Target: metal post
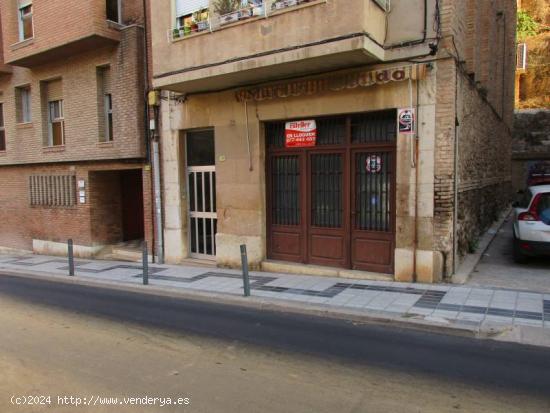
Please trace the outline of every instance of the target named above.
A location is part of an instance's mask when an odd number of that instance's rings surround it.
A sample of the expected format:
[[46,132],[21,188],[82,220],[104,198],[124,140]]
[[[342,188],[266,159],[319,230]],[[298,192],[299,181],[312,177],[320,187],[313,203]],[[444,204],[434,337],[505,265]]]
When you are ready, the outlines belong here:
[[164,264],[164,254],[162,218],[162,203],[161,194],[160,171],[159,143],[156,138],[153,142],[153,176],[154,198],[154,210],[156,235],[155,233],[157,262],[160,264]]
[[145,240],[143,243],[142,269],[143,267],[143,285],[148,285],[149,282],[148,277],[149,279],[148,268],[148,252],[147,243]]
[[246,297],[250,296],[250,283],[248,271],[248,263],[246,245],[244,244],[240,246],[241,255],[242,267],[243,274],[244,296],[247,296]]
[[69,272],[69,276],[74,276],[75,270],[74,264],[73,245],[73,240],[69,238],[68,243],[68,260]]

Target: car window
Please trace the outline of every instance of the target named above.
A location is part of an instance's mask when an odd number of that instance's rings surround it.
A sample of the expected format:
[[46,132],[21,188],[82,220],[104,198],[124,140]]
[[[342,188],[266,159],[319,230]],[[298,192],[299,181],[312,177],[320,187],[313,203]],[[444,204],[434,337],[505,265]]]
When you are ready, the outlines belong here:
[[549,224],[550,224],[550,193],[542,193],[541,196],[537,205],[537,213],[538,215],[544,223]]

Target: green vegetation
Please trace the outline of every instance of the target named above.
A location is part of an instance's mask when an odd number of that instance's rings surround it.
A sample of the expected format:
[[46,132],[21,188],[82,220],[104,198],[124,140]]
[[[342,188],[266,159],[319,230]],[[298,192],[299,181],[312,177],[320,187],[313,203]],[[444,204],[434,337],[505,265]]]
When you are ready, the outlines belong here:
[[518,10],[517,15],[517,41],[524,41],[528,37],[535,36],[538,32],[539,28],[539,24],[524,10]]

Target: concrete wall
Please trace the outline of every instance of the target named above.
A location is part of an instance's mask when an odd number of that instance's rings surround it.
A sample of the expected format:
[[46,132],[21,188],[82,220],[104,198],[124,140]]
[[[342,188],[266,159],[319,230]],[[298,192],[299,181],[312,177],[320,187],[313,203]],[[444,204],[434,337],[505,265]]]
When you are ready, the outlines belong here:
[[[187,202],[184,164],[185,154],[183,149],[184,135],[180,130],[213,127],[215,131],[217,185],[218,227],[216,260],[219,266],[240,266],[239,244],[247,243],[250,263],[257,267],[266,256],[265,149],[262,125],[264,121],[370,111],[410,106],[408,81],[353,90],[325,93],[317,96],[297,97],[252,103],[247,106],[249,120],[248,131],[250,135],[252,168],[250,172],[246,138],[245,108],[243,103],[236,102],[234,91],[190,96],[183,104],[172,100],[163,100],[162,113],[162,151],[163,165],[166,259],[170,262],[178,262],[187,257]],[[429,71],[426,78],[419,82],[419,116],[420,156],[418,166],[418,199],[414,199],[416,174],[411,165],[412,142],[410,136],[400,135],[397,142],[397,187],[396,278],[402,280],[412,279],[413,269],[413,242],[415,227],[419,234],[417,257],[417,272],[422,280],[432,281],[440,276],[440,259],[432,250],[433,238],[432,223],[433,211],[435,104],[435,75]],[[415,201],[419,218],[415,223]],[[412,87],[416,92],[416,82],[412,82]]]
[[[171,40],[170,36],[176,20],[171,0],[158,0],[159,6],[151,9],[152,31],[154,86],[188,93],[192,92],[217,90],[233,86],[278,78],[308,74],[400,58],[404,59],[428,53],[427,41],[417,47],[385,48],[405,42],[422,40],[424,31],[424,2],[420,0],[393,0],[387,21],[385,13],[373,0],[323,1],[313,1],[269,13],[268,18],[251,18],[222,26],[213,26],[214,32],[206,31]],[[433,27],[435,0],[428,0],[427,5],[426,38],[432,38],[435,34]]]

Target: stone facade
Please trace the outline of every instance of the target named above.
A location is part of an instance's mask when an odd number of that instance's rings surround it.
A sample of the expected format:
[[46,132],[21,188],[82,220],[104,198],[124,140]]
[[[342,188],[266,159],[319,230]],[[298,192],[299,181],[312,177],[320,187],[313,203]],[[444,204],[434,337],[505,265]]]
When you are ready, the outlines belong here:
[[513,113],[515,51],[514,47],[516,10],[514,1],[502,1],[490,2],[466,1],[462,2],[442,1],[442,38],[440,56],[450,56],[445,62],[438,62],[436,131],[436,190],[434,194],[436,217],[434,225],[436,234],[435,247],[444,257],[444,274],[451,275],[464,254],[475,248],[479,235],[493,222],[509,203],[511,195],[511,133]]
[[[426,76],[420,80],[384,84],[356,90],[342,90],[307,96],[298,95],[285,98],[253,101],[247,106],[235,99],[236,87],[244,85],[244,71],[238,75],[223,74],[220,67],[192,67],[208,57],[202,56],[177,64],[177,54],[172,53],[170,59],[158,61],[153,68],[153,85],[165,90],[162,105],[162,138],[166,257],[169,262],[179,262],[189,255],[185,148],[186,130],[214,128],[216,154],[218,225],[216,262],[221,266],[238,267],[240,262],[238,245],[245,242],[249,247],[249,260],[255,267],[272,266],[266,259],[266,155],[263,125],[267,120],[306,119],[327,115],[364,112],[413,106],[416,110],[418,144],[408,135],[399,135],[397,141],[395,264],[394,279],[402,281],[438,282],[452,274],[462,255],[475,244],[475,240],[506,206],[510,198],[510,164],[511,126],[513,111],[515,0],[485,2],[444,0],[438,3],[438,9],[430,2],[428,16],[436,16],[439,29],[418,44],[397,48],[390,44],[383,46],[377,63],[365,64],[365,70],[386,67],[413,66],[408,60],[414,57],[427,63]],[[208,40],[181,39],[172,46],[160,42],[160,31],[168,28],[169,14],[166,9],[151,17],[162,22],[153,33],[153,52],[164,54],[191,44],[213,40],[216,33]],[[217,81],[235,85],[227,91],[202,93],[194,89],[207,88],[202,82],[215,73]],[[404,3],[392,0],[395,15],[390,14],[388,36],[393,42],[402,34],[395,18]],[[246,58],[243,63],[230,63],[251,71],[264,65],[269,57]],[[232,27],[233,31],[253,31],[256,23],[246,22]],[[260,85],[276,85],[277,74],[266,69],[262,74],[270,73],[270,78]],[[295,68],[302,68],[299,52],[291,56],[280,54],[281,62],[288,58],[298,59]],[[404,59],[388,64],[383,62],[391,53]],[[323,12],[313,7],[299,9],[302,14]],[[438,53],[428,57],[430,41]],[[421,14],[407,16],[412,21],[421,21]],[[289,27],[286,42],[292,45],[292,32]],[[194,92],[188,95],[168,91],[184,92],[187,87]],[[280,22],[293,18],[290,11]],[[250,155],[247,149],[247,135],[250,142]],[[341,72],[325,71],[326,76]],[[264,23],[275,31],[275,24]],[[313,79],[295,75],[296,79]],[[359,277],[370,274],[354,274]]]

